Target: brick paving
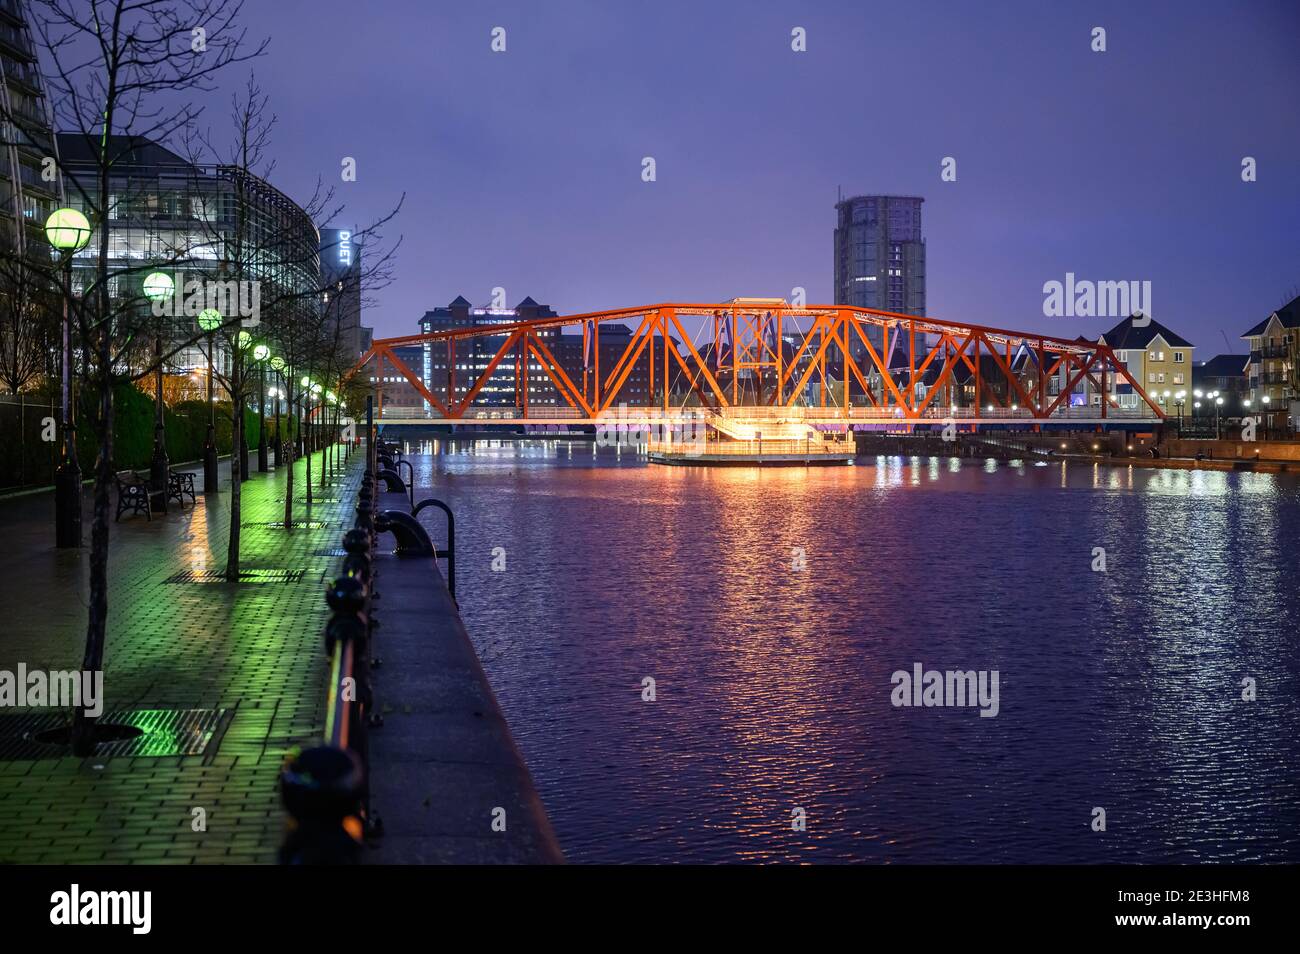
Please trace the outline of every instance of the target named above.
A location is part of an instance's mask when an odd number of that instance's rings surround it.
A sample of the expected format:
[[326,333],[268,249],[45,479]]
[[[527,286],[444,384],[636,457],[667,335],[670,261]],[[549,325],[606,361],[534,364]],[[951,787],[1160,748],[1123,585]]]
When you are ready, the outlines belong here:
[[[314,494],[335,502],[315,504],[309,517],[324,528],[287,532],[262,525],[282,520],[286,473],[253,474],[243,488],[242,568],[306,569],[302,579],[289,583],[165,583],[179,571],[223,570],[229,523],[228,465],[223,465],[220,495],[153,518],[123,516],[111,534],[109,625],[105,664],[105,708],[132,707],[167,709],[224,708],[233,711],[226,730],[201,756],[56,758],[0,761],[0,863],[271,863],[284,830],[276,777],[286,749],[315,740],[323,730],[325,666],[320,634],[327,617],[322,585],[340,561],[330,553],[350,516],[363,458],[355,454],[336,485],[320,488],[319,453],[313,458]],[[55,550],[51,493],[0,500],[0,575],[5,616],[0,631],[0,669],[78,670],[84,649],[88,553]],[[305,519],[302,461],[295,472],[295,515]],[[193,832],[194,808],[206,811],[206,832]],[[84,538],[89,541],[90,495],[86,495]],[[0,709],[0,734],[6,719],[23,710]]]

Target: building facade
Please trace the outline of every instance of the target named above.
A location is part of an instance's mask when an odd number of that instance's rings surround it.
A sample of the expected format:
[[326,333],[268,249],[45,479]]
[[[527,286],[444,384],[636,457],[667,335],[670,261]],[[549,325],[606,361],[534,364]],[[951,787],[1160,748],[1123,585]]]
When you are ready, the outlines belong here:
[[[58,134],[57,139],[69,182],[68,205],[83,210],[93,222],[95,208],[103,209],[109,229],[109,296],[148,308],[142,289],[145,276],[156,269],[171,274],[181,296],[191,282],[257,283],[257,320],[271,336],[280,321],[306,321],[320,308],[320,235],[304,210],[264,180],[237,167],[195,165],[161,145],[140,137],[111,137],[108,153],[114,157],[109,197],[100,200],[96,178],[98,145],[79,134]],[[165,370],[175,374],[196,373],[207,366],[207,345],[199,341],[173,354]],[[99,243],[94,239],[73,257],[73,292],[82,293],[93,281]],[[197,336],[197,317],[178,311],[174,317],[162,319],[164,341],[184,341]],[[218,339],[213,345],[219,372],[229,367],[229,357]],[[246,305],[253,295],[240,289]]]
[[1251,406],[1269,413],[1273,427],[1287,424],[1283,416],[1300,421],[1300,296],[1275,311],[1241,335],[1249,344],[1249,357],[1246,363],[1247,384]]
[[23,2],[19,0],[0,0],[0,172],[0,240],[7,248],[42,255],[48,263],[50,249],[42,233],[45,220],[63,201],[62,181],[55,163],[44,163],[46,157],[57,157],[57,145],[52,130],[52,119]]
[[1216,391],[1223,395],[1232,412],[1236,414],[1250,396],[1250,392],[1246,370],[1248,357],[1238,354],[1222,354],[1205,361],[1199,362],[1194,366],[1192,379],[1194,391],[1205,393]]
[[[611,372],[631,344],[633,329],[621,323],[600,323],[598,348],[588,350],[581,332],[560,334],[551,348],[556,360],[579,389],[584,387],[584,367],[590,362],[590,374],[599,368],[602,379],[607,380]],[[662,360],[658,364],[657,381],[651,382],[651,343],[647,344],[629,372],[627,379],[619,391],[617,404],[625,404],[630,408],[648,407],[663,399]],[[670,372],[670,390],[674,379],[674,367]],[[662,349],[662,340],[656,337],[655,342]],[[675,339],[670,338],[670,346],[676,347]],[[597,364],[593,350],[600,356]],[[562,400],[561,406],[568,406]]]
[[351,230],[335,228],[320,229],[320,281],[327,333],[337,341],[344,356],[356,360],[369,346],[372,330],[362,325],[362,308],[361,247],[355,240]]
[[[441,398],[452,384],[454,400],[463,400],[502,344],[505,334],[484,334],[460,341],[453,351],[444,340],[392,348],[394,353],[430,392]],[[579,390],[592,385],[591,376],[598,370],[605,380],[632,343],[633,329],[621,323],[601,323],[598,348],[589,347],[581,330],[565,332],[557,326],[534,332]],[[459,296],[446,306],[428,311],[419,320],[420,333],[427,334],[466,328],[490,328],[494,325],[556,317],[556,311],[527,297],[512,309],[479,308]],[[473,400],[473,407],[488,413],[514,411],[522,406],[524,381],[518,359],[512,354],[502,359]],[[382,375],[372,366],[369,380],[381,390],[384,413],[390,417],[438,417],[414,385],[385,361]],[[619,393],[619,403],[642,408],[663,400],[662,342],[654,357],[648,344],[633,365]],[[529,408],[537,413],[570,407],[540,363],[530,356],[526,383]],[[670,399],[677,403],[686,400],[689,389],[675,365],[669,372]],[[670,346],[676,349],[679,342],[669,337]],[[652,365],[658,371],[652,381]]]
[[57,292],[48,274],[54,252],[42,231],[51,211],[63,205],[63,184],[52,127],[50,106],[38,65],[24,4],[19,0],[0,0],[0,391],[21,391],[57,374],[58,327],[51,317],[57,310]]
[[[453,349],[446,341],[425,342],[408,366],[432,393],[442,396],[451,389],[454,401],[463,399],[503,343],[506,334],[483,334],[461,341]],[[515,408],[522,395],[519,389],[526,386],[529,405],[537,407],[556,406],[558,395],[549,377],[531,354],[525,365],[510,359],[501,360],[475,398],[474,405],[485,408]],[[461,295],[445,306],[427,311],[417,320],[422,334],[465,328],[482,328],[557,316],[549,306],[539,304],[529,296],[513,308],[475,306]],[[421,416],[436,417],[436,410],[421,398],[415,403]],[[537,331],[538,337],[551,344],[558,335],[558,328]]]
[[[1097,339],[1114,350],[1117,361],[1124,366],[1150,398],[1168,415],[1178,414],[1180,404],[1185,414],[1192,406],[1194,344],[1153,319],[1147,319],[1145,324],[1138,324],[1131,318],[1122,321]],[[1137,408],[1142,399],[1127,381],[1109,375],[1106,382],[1107,389],[1121,408]],[[1087,390],[1088,402],[1100,406],[1101,394],[1096,386],[1090,383]]]
[[[922,197],[912,196],[860,195],[842,200],[836,204],[837,222],[834,234],[834,283],[835,303],[923,317],[926,311],[926,252],[922,229]],[[867,330],[874,346],[883,345],[883,335],[879,328]]]

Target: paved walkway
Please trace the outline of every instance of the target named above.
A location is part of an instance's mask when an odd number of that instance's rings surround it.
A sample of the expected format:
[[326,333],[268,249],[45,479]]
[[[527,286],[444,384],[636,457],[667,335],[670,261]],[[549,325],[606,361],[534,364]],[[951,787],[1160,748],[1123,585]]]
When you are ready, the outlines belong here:
[[[298,581],[284,583],[166,582],[179,571],[223,570],[229,523],[229,466],[223,466],[220,494],[153,520],[125,515],[113,528],[110,567],[110,619],[105,666],[106,708],[227,709],[229,715],[202,754],[170,757],[50,758],[0,761],[0,863],[273,863],[284,826],[277,790],[277,772],[286,749],[319,738],[323,722],[325,666],[320,633],[328,615],[321,584],[336,567],[341,526],[350,519],[363,457],[355,454],[341,484],[320,488],[320,454],[313,457],[314,495],[325,498],[311,509],[310,519],[326,526],[286,531],[263,525],[282,520],[285,473],[255,474],[243,485],[243,568],[306,570]],[[0,576],[4,581],[4,620],[0,632],[0,670],[78,670],[84,646],[88,553],[53,548],[53,502],[50,493],[0,500]],[[295,472],[295,498],[304,500],[302,461]],[[15,710],[0,709],[0,745],[6,720],[17,718]],[[301,501],[294,508],[299,519],[308,517]],[[84,538],[90,535],[88,494]],[[192,830],[203,816],[207,830]]]

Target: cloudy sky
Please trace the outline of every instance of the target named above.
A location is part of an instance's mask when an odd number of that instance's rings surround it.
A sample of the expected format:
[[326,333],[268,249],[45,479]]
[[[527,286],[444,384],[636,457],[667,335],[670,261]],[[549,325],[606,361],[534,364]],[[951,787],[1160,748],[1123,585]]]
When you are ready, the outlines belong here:
[[[419,314],[460,294],[481,304],[501,285],[511,305],[528,294],[564,313],[673,300],[714,301],[741,295],[785,295],[803,285],[811,302],[830,301],[836,191],[923,195],[931,316],[1060,334],[1098,334],[1111,320],[1045,317],[1043,284],[1072,272],[1082,280],[1151,280],[1154,316],[1199,344],[1198,358],[1243,346],[1239,334],[1300,289],[1300,56],[1300,4],[1293,2],[849,2],[451,2],[423,0],[249,0],[245,21],[272,44],[255,68],[279,118],[274,181],[291,194],[309,196],[318,174],[336,182],[349,207],[341,226],[361,223],[407,197],[392,234],[403,238],[396,277],[365,318],[381,336],[412,332]],[[339,183],[342,157],[357,159],[357,182]],[[956,158],[957,181],[940,181],[943,157]],[[658,181],[642,182],[642,159],[654,157]],[[806,30],[807,52],[791,51],[793,28]],[[491,51],[493,27],[505,28],[506,52]],[[1242,182],[1242,159],[1257,162],[1257,182]],[[1106,52],[1091,50],[1097,26],[1106,29]]]

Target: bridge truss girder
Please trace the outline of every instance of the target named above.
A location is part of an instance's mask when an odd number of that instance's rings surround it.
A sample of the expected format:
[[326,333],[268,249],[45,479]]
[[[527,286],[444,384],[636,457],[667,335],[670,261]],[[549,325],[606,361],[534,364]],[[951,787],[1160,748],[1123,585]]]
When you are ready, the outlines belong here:
[[[896,421],[934,421],[937,408],[957,408],[958,369],[967,369],[975,396],[961,417],[978,419],[986,403],[1029,413],[1018,420],[1049,422],[1085,382],[1103,396],[1098,413],[1103,421],[1118,406],[1109,383],[1127,383],[1158,421],[1166,416],[1107,345],[847,306],[791,306],[775,299],[761,304],[666,304],[466,328],[376,340],[348,376],[374,365],[380,411],[385,364],[391,366],[438,415],[434,420],[463,421],[502,362],[514,361],[516,422],[546,415],[529,407],[529,382],[536,365],[568,407],[584,419],[603,419],[619,406],[635,366],[646,357],[651,398],[646,406],[670,413],[674,381],[704,408],[742,414],[745,407],[796,407],[812,382],[820,383],[818,399],[827,417],[852,418],[852,397],[859,397],[880,414]],[[446,381],[425,383],[394,351],[415,343],[446,350]],[[485,366],[457,391],[456,348],[475,338],[501,337]],[[564,327],[581,327],[584,359],[580,374],[572,375],[556,358],[547,340]],[[601,368],[600,328],[615,321],[634,327],[611,367]],[[711,329],[712,340],[702,352],[682,322],[683,317],[703,318],[701,333]],[[1013,366],[1019,349],[1024,349],[1035,379],[1027,385]],[[889,358],[905,335],[907,365],[889,368]],[[826,404],[837,375],[845,398],[835,409]],[[933,366],[938,368],[921,395],[917,388]],[[867,330],[880,328],[881,347],[875,346]],[[1061,386],[1051,395],[1047,382],[1059,376]]]

